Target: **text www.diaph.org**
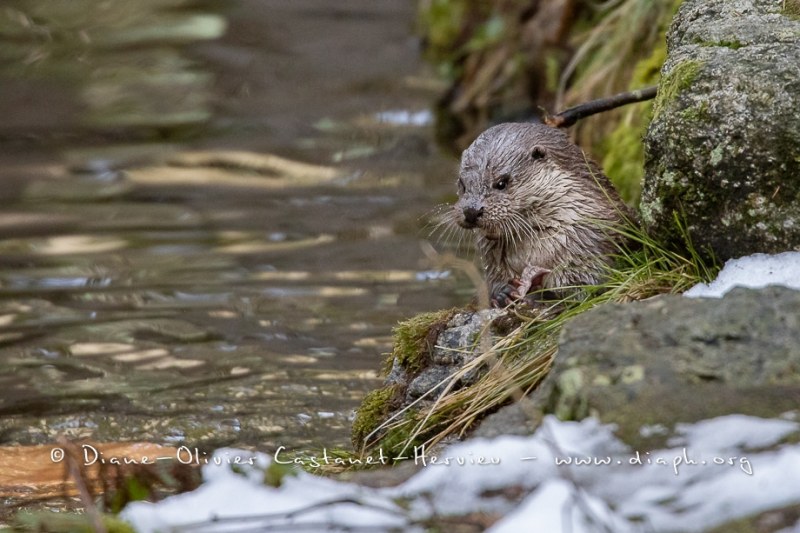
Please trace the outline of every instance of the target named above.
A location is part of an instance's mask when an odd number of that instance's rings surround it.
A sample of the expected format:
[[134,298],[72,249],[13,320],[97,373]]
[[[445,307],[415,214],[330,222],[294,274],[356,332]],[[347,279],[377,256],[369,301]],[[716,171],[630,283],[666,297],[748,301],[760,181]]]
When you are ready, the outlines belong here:
[[[505,457],[477,455],[471,452],[464,455],[440,455],[432,454],[423,446],[413,446],[407,455],[393,456],[379,449],[377,456],[340,458],[328,455],[327,450],[323,450],[322,455],[284,456],[285,447],[280,446],[272,458],[277,464],[294,464],[313,468],[333,464],[341,465],[386,464],[407,460],[423,467],[445,466],[450,467],[479,466],[495,466],[508,461],[535,461],[543,459],[536,457]],[[672,456],[662,452],[653,456],[650,452],[633,452],[626,456],[605,457],[553,455],[552,459],[556,467],[617,467],[628,466],[643,467],[647,466],[670,467],[675,475],[679,475],[682,468],[689,466],[698,466],[737,467],[747,475],[753,475],[753,466],[747,457],[730,456],[726,457],[716,456],[700,458],[690,457],[688,450],[684,448]]]
[[689,466],[707,466],[711,465],[718,466],[739,467],[746,475],[753,475],[753,467],[748,458],[743,456],[730,456],[726,457],[716,456],[705,458],[696,458],[690,457],[687,449],[683,448],[681,452],[670,457],[663,453],[652,457],[650,452],[641,453],[637,451],[626,458],[619,457],[613,458],[609,456],[602,457],[580,456],[554,456],[555,466],[590,466],[594,467],[627,465],[634,466],[643,466],[650,465],[670,467],[675,475],[679,475],[682,468]]

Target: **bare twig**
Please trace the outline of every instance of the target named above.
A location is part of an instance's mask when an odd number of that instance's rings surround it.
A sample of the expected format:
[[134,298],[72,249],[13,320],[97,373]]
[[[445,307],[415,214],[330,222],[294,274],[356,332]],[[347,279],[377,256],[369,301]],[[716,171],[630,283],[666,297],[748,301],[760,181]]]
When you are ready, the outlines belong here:
[[580,119],[599,113],[607,111],[632,103],[653,99],[657,93],[657,86],[651,86],[643,89],[622,93],[609,97],[590,101],[568,109],[553,116],[549,116],[545,118],[545,123],[553,127],[564,128],[572,126]]
[[[351,497],[343,497],[335,499],[317,502],[308,505],[291,511],[251,515],[216,517],[206,520],[174,526],[171,531],[179,532],[198,531],[204,527],[213,527],[221,524],[230,523],[241,525],[250,522],[261,522],[273,520],[288,520],[316,510],[342,504],[352,504],[363,508],[370,509],[405,518],[405,513],[398,509],[390,508]],[[293,526],[303,527],[303,523],[296,524],[282,524],[282,527]]]

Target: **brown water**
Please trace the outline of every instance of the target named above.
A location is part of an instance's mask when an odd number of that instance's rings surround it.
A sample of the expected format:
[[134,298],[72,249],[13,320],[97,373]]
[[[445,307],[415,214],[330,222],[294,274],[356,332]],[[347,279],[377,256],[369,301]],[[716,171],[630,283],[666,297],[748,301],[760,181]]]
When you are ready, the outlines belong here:
[[103,441],[140,440],[205,447],[230,444],[270,450],[281,444],[297,450],[348,445],[350,414],[367,391],[380,383],[375,374],[390,346],[390,330],[397,321],[423,311],[465,303],[470,289],[455,276],[430,265],[420,249],[428,212],[451,195],[455,162],[438,154],[424,119],[438,88],[422,67],[413,29],[415,3],[409,0],[246,0],[226,2],[214,10],[186,0],[106,1],[10,0],[0,7],[0,228],[0,444],[48,443],[59,433]]

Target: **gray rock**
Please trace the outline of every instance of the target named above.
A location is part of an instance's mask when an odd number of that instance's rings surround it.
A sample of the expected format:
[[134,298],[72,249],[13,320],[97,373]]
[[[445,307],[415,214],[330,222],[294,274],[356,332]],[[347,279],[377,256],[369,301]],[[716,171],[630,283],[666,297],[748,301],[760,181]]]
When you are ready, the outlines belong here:
[[406,393],[406,399],[410,402],[427,394],[433,395],[431,399],[435,399],[444,391],[447,379],[457,370],[451,366],[438,365],[434,365],[425,369],[409,383]]
[[678,422],[691,422],[734,413],[774,418],[800,406],[800,291],[774,287],[761,290],[735,289],[721,299],[690,299],[677,296],[663,296],[640,302],[604,305],[577,317],[566,325],[562,333],[554,366],[532,398],[540,413],[554,413],[563,419],[581,419],[594,414],[603,421],[619,424],[619,435],[630,444],[660,444],[658,435],[646,435],[646,427],[661,426],[669,427]]
[[[421,372],[409,385],[406,397],[410,402],[428,391],[438,383],[442,384],[431,395],[433,400],[445,390],[446,379],[456,373],[482,353],[498,338],[490,328],[494,320],[506,312],[495,309],[486,309],[482,311],[458,313],[452,318],[445,329],[439,334],[432,352],[432,365]],[[474,384],[482,374],[482,368],[476,368],[465,373],[454,386],[454,390]]]
[[456,314],[447,324],[447,328],[439,334],[432,355],[433,364],[457,366],[459,367],[474,354],[465,353],[465,351],[474,346],[483,328],[493,319],[499,315],[499,311],[487,309],[479,312],[464,312]]
[[[382,387],[369,394],[362,403],[353,422],[352,439],[357,449],[363,445],[363,440],[384,422],[410,410],[417,411],[429,408],[447,388],[453,376],[486,350],[499,339],[499,333],[495,329],[496,319],[503,317],[512,321],[506,310],[486,309],[478,311],[460,311],[447,318],[435,315],[419,321],[405,323],[406,332],[402,335],[396,331],[394,357],[391,368]],[[475,383],[485,370],[481,365],[463,374],[450,388],[451,392]],[[414,337],[402,343],[401,337]]]
[[793,3],[770,0],[684,0],[668,34],[668,52],[652,120],[645,140],[646,164],[641,209],[642,219],[649,231],[661,239],[680,242],[673,215],[684,212],[690,236],[698,249],[709,248],[721,260],[757,252],[775,252],[800,248],[800,120],[796,119],[800,103],[800,22],[790,9]]
[[484,419],[472,434],[471,438],[493,438],[505,435],[529,435],[535,432],[542,420],[542,413],[535,402],[529,397],[525,397],[514,403],[504,407]]
[[[431,364],[423,368],[417,373],[408,373],[395,361],[385,383],[387,385],[400,385],[405,388],[405,401],[401,408],[427,394],[427,399],[434,400],[444,391],[448,378],[460,370],[484,350],[479,347],[479,339],[483,338],[485,342],[491,342],[493,337],[489,327],[493,320],[502,315],[503,311],[495,309],[488,309],[475,312],[460,312],[454,315],[437,337],[430,356]],[[460,388],[474,383],[481,374],[477,371],[471,371],[460,378],[455,388]],[[483,336],[486,331],[490,334]]]

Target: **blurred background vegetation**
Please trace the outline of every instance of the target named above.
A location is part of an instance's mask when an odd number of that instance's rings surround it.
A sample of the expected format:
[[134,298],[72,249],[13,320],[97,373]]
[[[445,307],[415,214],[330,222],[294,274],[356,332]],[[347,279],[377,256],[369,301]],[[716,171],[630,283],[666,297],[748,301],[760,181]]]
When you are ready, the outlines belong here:
[[[666,49],[664,35],[681,0],[505,0],[494,2],[478,0],[421,0],[419,20],[427,57],[449,83],[449,88],[437,104],[437,136],[440,142],[456,151],[463,150],[487,125],[508,120],[527,120],[558,112],[575,104],[629,90],[657,84]],[[643,163],[642,135],[651,116],[652,104],[631,106],[585,120],[575,127],[574,138],[599,161],[630,204],[638,202]]]

